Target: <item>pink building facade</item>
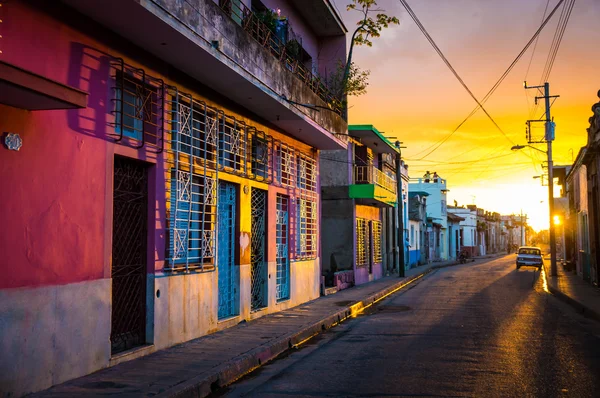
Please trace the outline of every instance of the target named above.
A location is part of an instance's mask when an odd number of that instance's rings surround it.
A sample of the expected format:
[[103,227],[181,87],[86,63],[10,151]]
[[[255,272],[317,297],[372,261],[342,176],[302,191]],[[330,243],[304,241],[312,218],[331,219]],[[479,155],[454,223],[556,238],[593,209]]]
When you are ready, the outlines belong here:
[[[273,49],[265,48],[236,15],[251,19],[251,14],[234,14],[228,6],[238,2],[199,1],[182,15],[177,5],[190,7],[192,2],[159,0],[141,3],[133,0],[43,2],[33,1],[6,2],[2,8],[0,75],[0,155],[1,219],[0,247],[4,277],[0,281],[0,339],[1,363],[0,392],[16,395],[29,393],[271,313],[289,308],[320,296],[320,235],[319,150],[346,147],[340,136],[348,132],[340,112],[319,112],[293,103],[310,103],[326,107],[328,98],[314,90],[312,77],[301,77],[294,63],[276,56]],[[345,29],[335,15],[320,15],[330,21],[328,34],[306,28],[307,42],[339,42],[345,55]],[[324,0],[314,13],[331,13]]]

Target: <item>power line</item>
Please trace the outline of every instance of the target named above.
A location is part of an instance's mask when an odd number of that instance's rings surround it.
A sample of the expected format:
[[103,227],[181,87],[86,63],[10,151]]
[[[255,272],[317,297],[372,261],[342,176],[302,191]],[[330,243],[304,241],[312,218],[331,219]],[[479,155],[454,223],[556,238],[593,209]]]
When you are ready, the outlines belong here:
[[[548,16],[543,22],[525,46],[512,62],[506,70],[488,92],[481,102],[484,103],[490,98],[503,81],[508,75],[527,50],[536,39],[547,24],[556,12],[559,7],[565,0],[560,0]],[[448,135],[439,142],[416,154],[417,155],[427,151],[432,148],[434,148],[419,159],[424,159],[440,147],[444,143],[455,134],[462,125],[479,110],[480,107],[478,102],[478,106],[474,108],[466,118]],[[515,143],[510,140],[513,145]]]
[[405,0],[399,0],[400,2],[405,8],[413,20],[417,25],[421,31],[425,36],[434,49],[438,54],[460,83],[465,89],[468,93],[478,105],[486,115],[492,122],[501,133],[514,145],[514,143],[506,134],[487,111],[480,102],[475,96],[448,60],[432,38],[429,34],[416,15]]

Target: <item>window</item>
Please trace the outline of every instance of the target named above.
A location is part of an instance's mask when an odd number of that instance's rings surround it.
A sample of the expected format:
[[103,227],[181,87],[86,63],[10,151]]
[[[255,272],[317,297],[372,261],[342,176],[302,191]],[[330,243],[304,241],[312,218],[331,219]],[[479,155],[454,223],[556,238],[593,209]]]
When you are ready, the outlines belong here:
[[[217,116],[216,111],[199,102],[195,101],[191,97],[177,96],[173,102],[171,126],[172,130],[172,145],[174,150],[179,153],[192,156],[187,162],[181,159],[185,164],[190,164],[206,162],[211,168],[215,168],[215,154],[217,146]],[[193,108],[189,105],[193,103]]]
[[179,268],[183,265],[187,268],[192,267],[197,268],[207,264],[213,264],[215,241],[214,229],[216,216],[215,211],[215,182],[212,178],[193,174],[183,171],[173,171],[171,181],[169,217],[169,233],[170,241],[169,248],[170,268],[175,269]]
[[371,224],[372,229],[373,249],[373,263],[380,263],[382,260],[381,234],[381,223],[377,221],[372,221]]
[[251,141],[252,163],[251,167],[253,176],[264,180],[269,177],[269,143],[268,136],[262,132],[256,132],[250,137]]
[[297,201],[297,233],[296,256],[299,258],[315,258],[317,253],[317,215],[316,202],[307,199],[299,198]]
[[[118,71],[115,77],[115,133],[140,141],[144,138],[157,142],[159,122],[162,111],[159,105],[158,89],[152,85],[125,72]],[[145,132],[148,137],[143,137]]]
[[223,115],[219,124],[219,165],[229,171],[237,173],[245,173],[245,125],[237,121],[235,118]]
[[356,218],[356,266],[358,267],[367,266],[369,263],[369,234],[368,221],[361,218]]
[[446,204],[446,200],[441,200],[441,213],[442,215],[446,215],[447,208]]
[[410,228],[410,242],[411,246],[415,246],[414,241],[414,231],[415,233],[414,225],[411,225]]
[[294,168],[295,164],[294,159],[294,154],[292,149],[284,144],[279,144],[276,154],[276,160],[277,182],[284,186],[292,187],[294,184]]
[[316,163],[313,159],[303,156],[298,156],[297,167],[297,184],[298,188],[312,191],[316,191]]

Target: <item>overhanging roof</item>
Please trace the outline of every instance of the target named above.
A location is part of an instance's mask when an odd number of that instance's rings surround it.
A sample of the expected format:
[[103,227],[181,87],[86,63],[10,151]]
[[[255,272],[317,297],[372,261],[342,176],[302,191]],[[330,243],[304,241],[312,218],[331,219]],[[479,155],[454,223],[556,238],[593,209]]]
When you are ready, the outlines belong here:
[[290,0],[294,7],[299,13],[314,32],[319,36],[332,36],[345,35],[347,30],[341,18],[329,0]]
[[459,216],[452,213],[447,213],[447,219],[453,222],[458,222],[463,221],[466,219],[464,218]]
[[0,103],[13,107],[29,110],[43,110],[84,108],[87,106],[87,93],[41,76],[8,63],[0,61]]
[[372,125],[348,125],[348,135],[359,140],[363,144],[377,153],[399,153],[398,149]]

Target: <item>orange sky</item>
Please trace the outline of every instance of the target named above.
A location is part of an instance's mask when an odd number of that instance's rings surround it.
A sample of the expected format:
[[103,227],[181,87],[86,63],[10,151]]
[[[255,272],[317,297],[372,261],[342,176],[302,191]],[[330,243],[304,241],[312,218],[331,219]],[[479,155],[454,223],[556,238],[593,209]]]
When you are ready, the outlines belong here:
[[[474,116],[441,147],[423,160],[416,161],[425,154],[424,150],[445,137],[469,114],[476,104],[441,60],[397,0],[378,0],[379,6],[400,19],[400,25],[384,31],[382,37],[375,39],[373,48],[355,47],[354,60],[361,68],[372,70],[367,95],[350,98],[350,124],[373,124],[387,135],[399,137],[404,143],[403,157],[407,160],[411,177],[420,177],[427,169],[448,179],[449,203],[456,199],[459,205],[474,203],[488,210],[507,214],[523,212],[528,214],[531,225],[537,230],[548,227],[547,189],[531,177],[542,173],[541,165],[545,155],[529,149],[511,152],[512,143],[525,144],[525,123],[533,106],[534,90],[524,90],[522,85],[532,53],[531,47],[491,98],[486,102],[485,107],[509,138],[504,137],[481,111]],[[473,0],[407,0],[413,10],[459,74],[477,97],[482,98],[502,74],[539,27],[547,0],[509,0],[495,1]],[[598,100],[596,93],[600,87],[600,54],[596,42],[600,35],[600,0],[577,0],[549,79],[552,94],[561,96],[551,109],[557,126],[554,153],[555,164],[570,164],[585,143],[591,105]],[[539,84],[558,20],[559,10],[541,34],[527,78],[529,85]],[[360,15],[344,8],[349,0],[333,0],[351,34]],[[559,0],[549,0],[549,11],[557,4]],[[537,145],[545,151],[545,145]]]

